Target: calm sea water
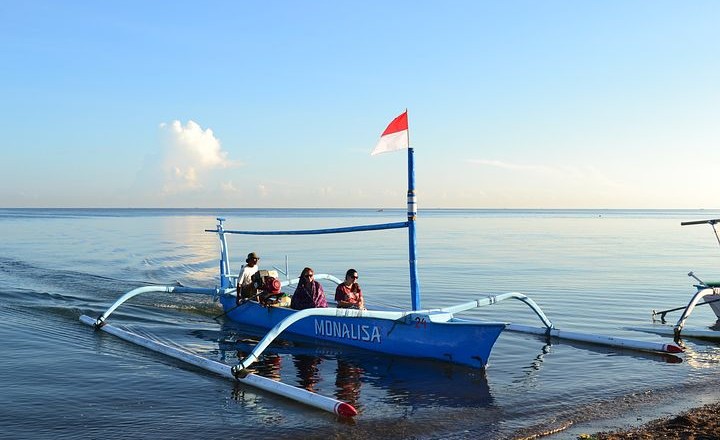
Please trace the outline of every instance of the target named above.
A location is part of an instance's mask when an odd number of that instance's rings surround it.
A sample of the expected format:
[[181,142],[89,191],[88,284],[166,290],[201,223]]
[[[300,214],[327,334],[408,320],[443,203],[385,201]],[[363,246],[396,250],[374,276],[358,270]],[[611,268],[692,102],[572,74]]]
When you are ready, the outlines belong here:
[[[79,315],[99,316],[121,293],[150,282],[215,287],[218,258],[217,236],[202,231],[215,226],[215,216],[224,216],[228,229],[298,229],[403,221],[403,211],[343,210],[152,210],[0,209],[0,337],[4,361],[0,362],[0,436],[7,438],[398,438],[518,438],[573,424],[555,438],[574,438],[576,434],[621,423],[637,423],[687,405],[719,397],[720,345],[686,340],[688,351],[676,358],[563,342],[507,332],[500,336],[485,372],[433,362],[388,357],[348,349],[283,341],[275,345],[258,367],[263,374],[354,403],[361,414],[352,422],[232,382],[92,330],[78,322]],[[687,273],[692,270],[704,279],[720,279],[720,250],[709,226],[680,227],[680,221],[719,218],[720,211],[560,210],[429,210],[420,212],[418,257],[424,308],[447,306],[490,294],[519,290],[535,300],[558,328],[656,341],[661,337],[627,330],[628,326],[651,325],[650,311],[685,305],[694,291]],[[286,257],[293,276],[305,266],[340,276],[349,266],[358,269],[367,304],[409,305],[406,231],[388,231],[309,237],[229,237],[234,272],[250,250],[262,254],[261,267],[285,267]],[[204,297],[153,294],[131,300],[111,317],[112,324],[232,365],[256,335],[221,318],[217,304]],[[532,312],[519,301],[508,301],[467,313],[469,317],[541,325]],[[688,322],[689,327],[705,327],[715,322],[712,311],[699,307]]]

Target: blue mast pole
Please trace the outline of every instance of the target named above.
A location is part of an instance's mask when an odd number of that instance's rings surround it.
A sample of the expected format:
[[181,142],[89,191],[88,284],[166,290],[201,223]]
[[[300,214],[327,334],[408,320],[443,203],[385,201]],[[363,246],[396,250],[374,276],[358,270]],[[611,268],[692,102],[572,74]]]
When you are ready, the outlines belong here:
[[218,223],[216,230],[219,236],[220,240],[221,253],[220,268],[220,278],[221,288],[224,289],[231,287],[229,279],[229,263],[228,250],[227,243],[223,226],[224,218],[217,217]]
[[412,147],[408,147],[408,180],[407,203],[407,208],[409,244],[409,260],[412,310],[420,310],[421,306],[420,297],[420,287],[418,278],[416,252],[416,239],[415,224],[417,213],[417,207],[415,195],[414,157],[414,151]]

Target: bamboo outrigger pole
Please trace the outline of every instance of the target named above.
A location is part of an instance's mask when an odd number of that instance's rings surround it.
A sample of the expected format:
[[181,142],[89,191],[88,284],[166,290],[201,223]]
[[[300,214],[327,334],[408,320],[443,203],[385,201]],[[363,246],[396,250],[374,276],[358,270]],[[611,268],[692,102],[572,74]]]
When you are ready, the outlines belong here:
[[83,315],[79,318],[83,323],[127,341],[179,360],[222,376],[263,390],[278,395],[330,412],[342,417],[352,417],[357,415],[357,410],[350,404],[336,399],[318,394],[287,384],[250,373],[241,376],[235,375],[231,366],[181,350],[107,324],[98,327],[95,319]]

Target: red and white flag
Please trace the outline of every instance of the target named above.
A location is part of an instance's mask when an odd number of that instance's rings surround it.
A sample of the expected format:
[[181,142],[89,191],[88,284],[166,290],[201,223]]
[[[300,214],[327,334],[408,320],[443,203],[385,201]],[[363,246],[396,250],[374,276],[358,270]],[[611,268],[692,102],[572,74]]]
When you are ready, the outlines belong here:
[[390,123],[382,134],[378,143],[371,153],[373,155],[409,148],[409,135],[407,110],[397,117]]

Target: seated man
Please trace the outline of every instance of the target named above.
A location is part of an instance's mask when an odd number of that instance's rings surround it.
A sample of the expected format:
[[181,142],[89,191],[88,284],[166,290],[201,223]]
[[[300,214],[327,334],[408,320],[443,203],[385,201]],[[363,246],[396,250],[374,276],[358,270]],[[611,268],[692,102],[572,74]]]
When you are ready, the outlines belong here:
[[248,297],[252,297],[252,291],[254,288],[252,277],[258,270],[258,266],[259,256],[254,252],[252,252],[247,255],[246,264],[242,266],[237,281],[237,299],[236,297],[237,304],[239,304],[243,296]]
[[358,272],[354,269],[349,269],[346,273],[344,282],[337,286],[335,294],[335,298],[338,308],[350,308],[365,309],[364,305],[364,301],[361,289],[357,281],[358,277]]

